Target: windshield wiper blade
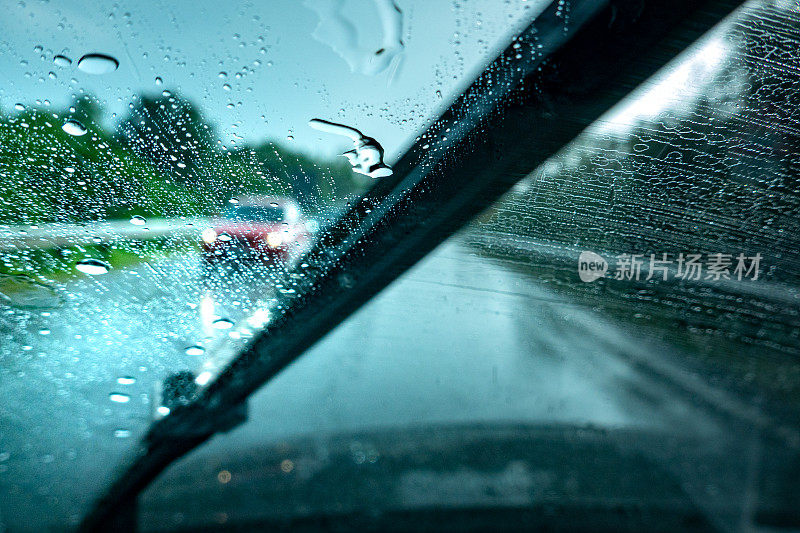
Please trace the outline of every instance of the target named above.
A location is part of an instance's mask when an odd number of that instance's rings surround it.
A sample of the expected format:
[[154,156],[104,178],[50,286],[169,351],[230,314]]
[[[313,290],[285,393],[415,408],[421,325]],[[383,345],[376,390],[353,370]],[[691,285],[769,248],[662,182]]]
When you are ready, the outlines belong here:
[[309,265],[295,295],[281,302],[283,312],[189,405],[180,407],[152,427],[130,462],[80,526],[86,531],[134,529],[136,495],[172,462],[218,432],[228,429],[243,420],[246,398],[387,285],[574,138],[580,132],[736,8],[739,0],[572,0],[568,24],[555,1],[542,12],[399,160],[391,177],[381,180],[333,226],[304,261]]

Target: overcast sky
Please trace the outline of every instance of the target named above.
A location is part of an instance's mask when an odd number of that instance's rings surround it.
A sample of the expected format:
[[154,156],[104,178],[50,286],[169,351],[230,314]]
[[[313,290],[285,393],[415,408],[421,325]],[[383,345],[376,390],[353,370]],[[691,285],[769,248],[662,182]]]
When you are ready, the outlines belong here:
[[[391,162],[425,128],[425,120],[435,116],[539,11],[545,0],[395,0],[402,13],[397,21],[405,47],[384,69],[359,63],[374,57],[374,49],[382,47],[394,26],[384,25],[380,13],[388,0],[356,0],[176,1],[102,2],[95,0],[0,0],[4,12],[0,20],[0,108],[9,113],[15,104],[48,99],[54,107],[61,107],[82,90],[98,96],[110,114],[123,115],[135,94],[173,89],[195,102],[228,144],[238,136],[249,142],[271,137],[317,155],[330,155],[347,149],[350,141],[308,128],[308,119],[321,118],[352,125],[382,143]],[[91,75],[76,68],[79,57],[92,52],[111,55],[119,60],[119,69],[109,74]],[[74,62],[67,68],[52,63],[55,54],[64,54]],[[357,45],[345,50],[347,27],[353,30]],[[329,16],[332,11],[341,15],[338,21]],[[319,13],[327,14],[321,28]]]

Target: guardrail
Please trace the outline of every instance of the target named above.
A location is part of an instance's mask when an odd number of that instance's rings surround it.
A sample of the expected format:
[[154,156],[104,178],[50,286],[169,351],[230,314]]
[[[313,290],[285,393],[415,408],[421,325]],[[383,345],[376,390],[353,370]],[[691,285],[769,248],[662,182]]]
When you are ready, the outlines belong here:
[[213,219],[205,218],[163,218],[159,219],[148,219],[142,224],[136,224],[128,220],[118,220],[80,223],[51,223],[35,225],[0,225],[0,252],[36,249],[46,250],[79,245],[111,244],[118,241],[149,240],[168,236],[178,238],[199,237],[201,231],[213,223]]
[[[586,248],[568,245],[556,242],[539,241],[521,236],[512,236],[499,231],[482,229],[478,231],[465,232],[464,242],[481,248],[489,252],[506,251],[526,258],[534,264],[539,263],[551,265],[558,264],[574,272],[574,282],[581,283],[578,274],[578,258]],[[702,276],[696,279],[691,277],[679,278],[677,267],[673,265],[668,268],[669,282],[723,291],[738,295],[744,295],[754,298],[796,306],[800,305],[800,291],[791,283],[771,281],[765,271],[756,281],[750,278],[740,280],[723,278],[712,280]],[[644,260],[640,267],[640,276],[632,283],[644,283],[650,273],[648,262]],[[619,252],[594,248],[593,251],[606,258],[614,258]],[[768,271],[770,265],[762,265],[761,270]],[[658,275],[653,284],[659,284]],[[668,282],[662,281],[665,286]]]

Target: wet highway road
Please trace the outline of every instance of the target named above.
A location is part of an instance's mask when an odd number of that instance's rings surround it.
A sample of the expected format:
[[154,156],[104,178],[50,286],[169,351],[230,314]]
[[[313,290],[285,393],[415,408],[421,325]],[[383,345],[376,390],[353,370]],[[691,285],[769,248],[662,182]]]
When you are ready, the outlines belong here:
[[[555,295],[529,279],[451,239],[377,297],[250,399],[249,422],[227,435],[216,438],[199,453],[219,453],[233,446],[246,446],[289,436],[389,427],[473,421],[584,424],[614,428],[681,429],[682,433],[714,441],[726,431],[705,411],[641,371],[642,357],[657,364],[659,347],[638,338],[594,312]],[[224,279],[205,279],[196,256],[187,255],[80,280],[64,288],[62,306],[47,310],[4,310],[0,367],[0,468],[0,521],[9,531],[34,530],[46,525],[31,518],[74,524],[122,466],[150,422],[158,383],[170,372],[188,368],[200,373],[208,360],[224,360],[229,347],[246,343],[248,317],[262,319],[273,289],[267,276],[232,275]],[[208,349],[202,356],[186,355],[185,347],[199,343]],[[234,323],[231,329],[217,329],[214,322],[223,317]]]

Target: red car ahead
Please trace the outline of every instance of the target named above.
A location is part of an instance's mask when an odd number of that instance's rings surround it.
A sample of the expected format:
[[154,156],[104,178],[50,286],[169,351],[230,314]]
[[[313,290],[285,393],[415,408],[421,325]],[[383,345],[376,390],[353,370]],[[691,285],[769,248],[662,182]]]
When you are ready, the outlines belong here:
[[258,260],[266,262],[288,264],[307,250],[311,242],[311,233],[308,228],[314,223],[306,219],[295,202],[288,198],[251,196],[233,200],[224,210],[214,226],[206,229],[201,233],[204,260],[210,264],[232,260]]

